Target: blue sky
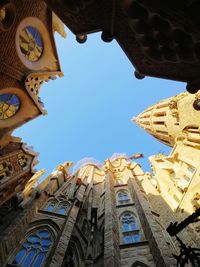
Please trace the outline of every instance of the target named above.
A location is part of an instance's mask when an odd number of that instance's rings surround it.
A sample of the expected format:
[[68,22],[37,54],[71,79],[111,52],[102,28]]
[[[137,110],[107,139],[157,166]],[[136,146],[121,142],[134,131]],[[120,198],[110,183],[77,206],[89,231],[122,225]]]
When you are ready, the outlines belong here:
[[45,84],[41,88],[40,95],[48,112],[48,116],[42,116],[24,125],[15,131],[14,135],[22,138],[24,142],[34,147],[34,150],[40,153],[38,159],[40,163],[37,165],[37,169],[45,168],[48,175],[58,164],[68,160],[75,163],[85,157],[93,157],[99,161],[102,161],[112,156],[113,153],[126,153],[128,156],[138,152],[144,152],[144,158],[137,161],[142,165],[144,171],[150,171],[148,156],[161,152],[168,153],[171,149],[160,143],[135,124],[131,122],[131,118],[144,110],[149,106],[165,98],[170,97],[184,91],[186,84],[173,81],[147,77],[142,80],[137,80],[134,76],[134,68],[115,40],[111,43],[105,43],[101,40],[100,33],[89,35],[86,44],[80,44],[77,43],[73,34],[67,29],[67,38],[63,39],[56,34],[56,43],[62,70],[66,76]]

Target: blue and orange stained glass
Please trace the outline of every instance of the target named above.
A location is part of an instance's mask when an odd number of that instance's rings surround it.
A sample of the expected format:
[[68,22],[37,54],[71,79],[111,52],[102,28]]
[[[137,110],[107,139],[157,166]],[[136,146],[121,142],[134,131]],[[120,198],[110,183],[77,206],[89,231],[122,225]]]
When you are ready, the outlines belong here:
[[29,61],[34,62],[39,60],[42,55],[43,49],[44,49],[43,42],[42,38],[40,34],[35,28],[31,26],[27,26],[20,32],[19,39],[19,43],[20,49],[22,53]]
[[20,100],[17,95],[12,94],[8,93],[6,94],[1,94],[0,97],[0,120],[4,120],[10,118],[16,114],[20,107]]
[[41,36],[35,28],[31,26],[27,26],[26,29],[30,32],[28,33],[32,33],[31,34],[34,38],[36,44],[41,47],[43,46],[43,44]]
[[25,242],[23,243],[22,247],[15,257],[13,264],[16,264],[22,267],[38,267],[42,266],[46,258],[48,253],[50,250],[53,243],[52,237],[49,231],[42,229],[44,230],[39,230],[33,233],[27,237]]

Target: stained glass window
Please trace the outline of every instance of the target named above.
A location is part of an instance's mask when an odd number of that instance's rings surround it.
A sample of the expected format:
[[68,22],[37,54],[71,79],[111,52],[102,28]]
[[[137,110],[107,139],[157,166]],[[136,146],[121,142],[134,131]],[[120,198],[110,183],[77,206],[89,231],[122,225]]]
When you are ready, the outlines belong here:
[[18,97],[16,95],[7,93],[8,94],[1,94],[0,97],[0,120],[4,120],[9,118],[15,115],[17,112],[20,106],[20,101]]
[[43,49],[43,43],[42,38],[40,34],[35,28],[31,26],[26,26],[20,33],[19,39],[20,45],[19,43],[21,51],[28,60],[34,62],[38,60],[39,60],[42,55]]
[[55,213],[63,215],[66,215],[68,212],[70,205],[67,201],[59,201],[59,199],[52,199],[54,200],[50,200],[47,204],[45,208],[46,211]]
[[52,247],[53,241],[52,237],[49,231],[45,229],[40,229],[28,235],[20,250],[15,257],[13,264],[17,264],[18,266],[25,267],[41,267],[47,257],[48,253]]
[[140,242],[140,235],[137,224],[136,223],[135,216],[130,212],[125,212],[122,217],[121,220],[121,224],[123,237],[123,241],[125,244],[132,243]]
[[126,204],[130,201],[129,200],[128,192],[124,190],[120,190],[117,195],[118,201],[120,204]]
[[136,226],[135,218],[133,214],[129,212],[126,212],[123,216],[121,220],[122,224],[123,231],[132,231],[137,229],[137,224]]
[[66,211],[66,208],[64,207],[60,207],[57,212],[58,213],[64,215],[65,215]]
[[54,203],[50,203],[47,207],[46,210],[50,212],[52,212],[54,209]]

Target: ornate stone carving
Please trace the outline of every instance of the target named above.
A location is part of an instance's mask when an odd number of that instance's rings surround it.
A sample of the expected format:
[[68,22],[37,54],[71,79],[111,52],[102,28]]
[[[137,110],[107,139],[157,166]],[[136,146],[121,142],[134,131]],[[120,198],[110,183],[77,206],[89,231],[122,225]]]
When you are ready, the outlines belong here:
[[178,116],[177,101],[173,99],[169,102],[169,108],[171,111],[172,116],[177,118],[177,120],[179,116]]
[[4,180],[2,179],[7,178],[12,174],[13,169],[11,164],[5,161],[1,162],[0,163],[0,180]]
[[24,153],[19,153],[18,156],[18,162],[21,167],[24,168],[27,166],[28,162],[28,157],[23,154]]
[[32,73],[26,76],[25,81],[25,87],[27,90],[28,91],[34,93],[36,95],[38,95],[39,91],[40,88],[43,83],[44,82],[48,82],[50,80],[55,80],[57,75],[60,77],[64,76],[63,75],[63,73],[59,71],[57,72],[42,72]]

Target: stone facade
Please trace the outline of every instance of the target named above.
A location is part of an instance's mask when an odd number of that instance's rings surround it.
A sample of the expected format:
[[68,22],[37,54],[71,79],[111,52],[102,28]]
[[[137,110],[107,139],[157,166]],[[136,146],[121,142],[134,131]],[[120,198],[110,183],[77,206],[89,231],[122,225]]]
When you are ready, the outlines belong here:
[[[195,109],[195,103],[199,97],[199,93],[192,95],[185,92],[176,96],[163,100],[156,104],[150,107],[132,120],[161,142],[174,147],[169,155],[160,154],[149,157],[153,173],[148,175],[141,180],[141,184],[147,197],[150,202],[153,209],[157,213],[157,218],[164,229],[169,225],[170,221],[181,221],[200,208],[200,197],[199,162],[200,152],[199,148],[200,138],[199,125],[200,123],[198,109]],[[193,247],[200,247],[199,230],[200,232],[200,222],[196,222],[195,224],[191,224],[181,232],[179,234],[186,243]]]
[[6,226],[1,234],[0,251],[1,266],[22,266],[30,258],[34,264],[41,262],[42,266],[49,266],[53,267],[64,266],[72,267],[93,266],[99,267],[106,266],[122,266],[126,267],[137,266],[147,266],[151,267],[160,266],[176,266],[171,249],[160,225],[153,212],[150,202],[146,196],[140,182],[146,175],[137,163],[133,162],[127,157],[118,155],[104,162],[101,167],[91,162],[87,162],[83,165],[73,174],[69,174],[69,168],[72,164],[67,162],[59,167],[37,187],[30,189],[24,200],[20,205],[20,209],[13,222]]

